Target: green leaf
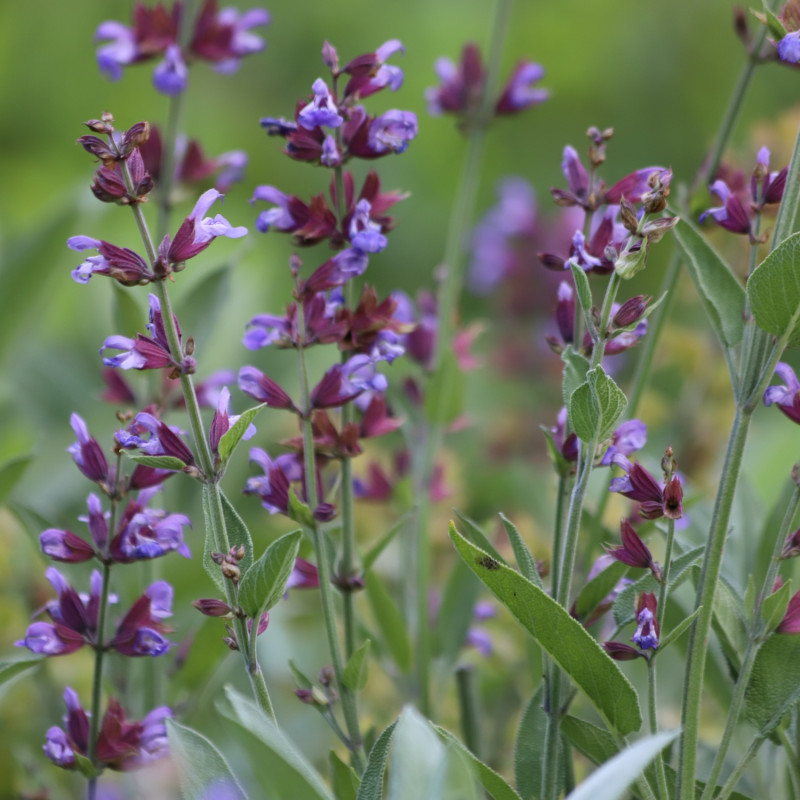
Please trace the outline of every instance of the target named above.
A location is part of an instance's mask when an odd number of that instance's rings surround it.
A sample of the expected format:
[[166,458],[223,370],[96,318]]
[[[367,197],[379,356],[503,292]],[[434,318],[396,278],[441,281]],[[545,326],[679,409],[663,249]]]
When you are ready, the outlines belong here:
[[474,608],[482,585],[463,562],[459,559],[453,565],[447,578],[438,612],[434,645],[438,654],[442,655],[443,671],[449,670],[456,662],[464,646],[465,640],[474,617]]
[[547,716],[542,706],[544,689],[540,686],[528,702],[519,724],[514,747],[514,774],[516,786],[520,796],[526,800],[539,797],[542,781],[544,747]]
[[451,424],[462,413],[465,390],[465,377],[453,352],[449,350],[443,353],[439,367],[432,377],[425,393],[424,411],[427,421],[433,424],[444,426]]
[[452,744],[448,744],[434,774],[428,785],[427,792],[420,800],[485,800],[485,795],[478,785],[469,761],[462,751]]
[[764,599],[761,614],[765,624],[765,633],[770,633],[776,629],[781,622],[786,612],[791,595],[792,581],[789,580],[776,591]]
[[585,271],[572,260],[570,260],[569,264],[572,274],[577,296],[582,310],[586,317],[590,315],[593,303],[591,291],[588,278]]
[[99,774],[98,770],[92,763],[89,758],[78,752],[74,752],[75,764],[78,770],[85,778],[90,779],[97,777]]
[[384,730],[371,749],[365,770],[362,775],[357,797],[357,800],[383,800],[383,785],[387,759],[394,731],[398,723],[394,721]]
[[786,36],[787,31],[783,24],[776,14],[771,10],[766,2],[764,2],[762,10],[770,35],[774,38],[776,42],[779,41]]
[[0,467],[0,505],[4,505],[16,485],[33,459],[33,455],[28,454],[15,457],[4,462]]
[[678,639],[691,625],[694,620],[698,615],[703,606],[701,605],[690,615],[686,617],[675,627],[670,630],[660,641],[656,654],[662,653],[667,647]]
[[445,748],[428,722],[410,705],[403,708],[393,735],[392,758],[388,784],[387,800],[407,800],[426,797],[430,785],[444,756]]
[[333,792],[337,800],[356,800],[360,782],[358,776],[353,768],[347,764],[332,750],[329,755],[329,761],[331,766],[332,784]]
[[156,456],[146,455],[128,455],[129,458],[136,463],[145,466],[154,468],[178,471],[182,470],[186,465],[182,460],[174,456],[160,455]]
[[410,512],[403,515],[381,539],[372,546],[362,558],[362,568],[363,572],[367,572],[371,567],[386,547],[400,530],[408,523],[411,515]]
[[633,745],[624,749],[596,770],[569,795],[569,800],[618,800],[626,794],[628,788],[642,773],[659,752],[677,738],[679,731],[667,731],[648,736],[638,741]]
[[775,633],[762,644],[756,656],[746,691],[744,713],[747,720],[757,728],[762,736],[766,736],[776,728],[784,714],[800,699],[800,635]]
[[45,659],[42,656],[30,653],[21,653],[4,658],[0,660],[0,686],[10,681],[14,678],[37,665]]
[[453,509],[456,515],[465,525],[466,538],[479,547],[484,550],[496,560],[503,564],[507,563],[503,557],[496,549],[484,532],[475,522],[457,509]]
[[724,577],[720,577],[714,595],[712,625],[730,669],[738,674],[741,664],[741,659],[747,647],[748,642],[747,621],[744,615],[743,601],[740,594]]
[[786,333],[788,337],[788,347],[800,345],[800,327],[798,323],[800,316],[800,271],[796,268],[800,255],[800,233],[795,233],[784,240],[758,265],[749,278],[747,284],[747,294],[755,321],[760,328],[780,338]]
[[579,386],[585,382],[590,363],[587,358],[573,349],[572,345],[568,345],[561,354],[561,358],[564,365],[562,381],[562,396],[564,405],[567,406],[570,398],[572,394]]
[[220,503],[229,547],[244,547],[245,556],[239,563],[242,575],[245,575],[253,563],[253,543],[248,528],[226,496],[217,485],[205,484],[202,489],[202,504],[205,527],[205,536],[203,560],[203,566],[220,592],[224,593],[225,585],[220,568],[211,558],[211,553],[217,551],[217,540],[225,540],[221,533],[215,534],[214,528],[219,511],[215,508],[216,502]]
[[313,687],[313,683],[297,666],[290,658],[288,664],[297,684],[299,688],[310,689]]
[[506,782],[504,778],[480,760],[451,732],[440,726],[434,724],[434,728],[441,738],[450,746],[456,749],[467,761],[483,787],[494,800],[521,800],[520,795]]
[[622,735],[638,730],[642,721],[637,694],[628,680],[616,664],[585,629],[567,611],[548,595],[515,571],[468,542],[450,523],[450,536],[460,554],[467,564],[569,676],[575,684],[583,690],[610,727]]
[[582,587],[575,602],[575,612],[579,620],[585,621],[610,593],[627,572],[628,566],[621,562],[615,560]]
[[516,527],[517,526],[501,513],[499,515],[503,524],[511,544],[520,573],[532,583],[542,589],[544,588],[534,558]]
[[304,755],[284,735],[273,720],[268,717],[248,699],[229,686],[225,686],[225,694],[229,705],[221,704],[222,713],[242,727],[246,732],[255,737],[266,746],[264,758],[269,759],[271,767],[283,788],[282,797],[302,798],[306,800],[335,800],[324,781]]
[[272,542],[259,559],[243,574],[239,586],[239,604],[247,615],[257,620],[280,600],[285,592],[286,583],[293,568],[303,534],[301,528],[284,535]]
[[237,420],[220,439],[218,447],[219,456],[223,463],[227,461],[235,448],[243,437],[252,421],[262,409],[266,407],[266,402],[243,412]]
[[389,650],[396,665],[402,673],[407,673],[411,670],[412,656],[411,646],[402,613],[380,577],[372,570],[365,575],[366,591],[369,602],[384,641]]
[[367,638],[360,647],[354,651],[352,655],[348,661],[342,674],[342,679],[345,686],[355,692],[363,690],[366,685],[368,676],[368,660],[371,641]]
[[627,399],[611,377],[606,374],[601,366],[589,370],[586,374],[586,381],[573,392],[569,399],[568,407],[569,417],[573,428],[580,439],[585,442],[602,441],[610,437],[618,421],[627,407]]
[[226,797],[234,795],[244,800],[247,796],[232,771],[225,758],[210,740],[195,730],[168,719],[166,724],[171,756],[177,768],[182,797],[186,800],[199,800],[203,798],[212,797],[215,787],[219,790],[227,789]]
[[688,220],[682,219],[673,229],[676,240],[685,255],[688,269],[714,330],[725,347],[731,347],[737,344],[742,338],[744,327],[743,317],[745,305],[745,292],[739,280],[728,265],[707,242],[700,232]]
[[294,521],[302,525],[307,528],[313,528],[315,524],[312,511],[308,505],[299,499],[293,487],[289,488],[289,517]]

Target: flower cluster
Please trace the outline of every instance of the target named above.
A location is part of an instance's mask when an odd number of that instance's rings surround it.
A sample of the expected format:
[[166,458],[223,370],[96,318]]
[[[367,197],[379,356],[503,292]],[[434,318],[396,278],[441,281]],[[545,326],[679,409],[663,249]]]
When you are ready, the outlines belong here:
[[[96,766],[125,771],[143,766],[168,755],[168,745],[165,721],[173,716],[170,709],[162,706],[150,711],[140,722],[127,721],[123,708],[115,698],[109,698],[107,710],[100,727],[95,749]],[[66,687],[63,696],[67,711],[64,720],[64,728],[53,726],[48,730],[44,747],[45,754],[55,765],[69,770],[77,768],[77,756],[86,757],[89,751],[89,720],[76,692],[71,687]]]
[[[436,116],[447,113],[456,115],[464,125],[476,121],[482,112],[486,90],[486,73],[479,50],[473,42],[464,46],[458,65],[444,56],[435,62],[435,71],[440,81],[438,86],[427,89],[425,93],[429,114]],[[490,107],[495,115],[511,115],[543,102],[548,98],[550,92],[535,85],[544,77],[544,68],[537,63],[527,60],[519,60],[497,98]]]
[[153,74],[153,84],[158,91],[168,95],[180,94],[186,87],[188,80],[188,65],[194,60],[210,61],[216,71],[226,74],[236,71],[243,57],[264,50],[264,40],[251,29],[269,24],[270,16],[266,10],[257,7],[240,14],[235,8],[217,9],[216,0],[206,0],[196,18],[186,46],[181,46],[185,12],[183,2],[176,2],[170,12],[161,3],[150,9],[139,3],[134,6],[132,26],[127,26],[117,21],[107,21],[100,24],[95,33],[95,41],[102,43],[96,52],[99,70],[112,80],[120,80],[124,67],[162,57]]
[[[168,652],[171,645],[166,635],[170,630],[165,621],[172,613],[173,588],[163,579],[150,584],[118,621],[113,634],[105,631],[106,607],[118,601],[109,588],[111,573],[116,566],[160,557],[174,551],[186,557],[191,556],[183,538],[183,529],[191,523],[185,515],[171,513],[148,506],[170,472],[138,464],[128,476],[121,474],[118,467],[111,467],[101,446],[90,434],[84,420],[74,413],[70,420],[77,439],[68,449],[78,469],[101,490],[111,503],[111,511],[105,511],[99,495],[92,493],[87,497],[88,514],[79,518],[88,528],[88,539],[66,529],[48,528],[39,536],[42,554],[58,562],[69,564],[95,560],[102,568],[91,573],[88,593],[79,592],[55,567],[48,567],[45,576],[57,595],[36,614],[45,613],[50,621],[34,621],[16,644],[42,656],[63,656],[88,645],[99,654],[111,651],[126,657],[161,656]],[[94,748],[96,767],[108,766],[114,769],[131,769],[166,754],[164,719],[171,715],[167,708],[156,709],[139,722],[127,722],[118,701],[111,699]],[[76,767],[76,754],[84,756],[89,750],[87,717],[74,690],[67,688],[64,694],[68,709],[64,730],[52,727],[48,732],[45,754],[57,765],[71,770]]]
[[765,207],[779,204],[783,196],[787,176],[788,166],[776,172],[769,170],[770,151],[765,146],[759,150],[756,163],[747,186],[743,175],[733,171],[720,171],[723,177],[718,177],[710,186],[711,191],[723,204],[709,209],[700,215],[700,223],[710,217],[721,227],[731,232],[747,235],[752,245],[766,241],[766,233],[758,234],[758,221]]

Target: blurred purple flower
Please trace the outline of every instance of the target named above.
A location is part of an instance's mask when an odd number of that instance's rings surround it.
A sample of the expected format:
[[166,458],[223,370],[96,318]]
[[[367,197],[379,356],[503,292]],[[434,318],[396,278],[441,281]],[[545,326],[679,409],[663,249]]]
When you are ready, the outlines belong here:
[[775,374],[784,381],[784,386],[771,386],[766,389],[763,396],[763,400],[766,407],[776,403],[778,407],[789,419],[800,425],[800,382],[791,366],[784,362],[778,362],[775,368]]

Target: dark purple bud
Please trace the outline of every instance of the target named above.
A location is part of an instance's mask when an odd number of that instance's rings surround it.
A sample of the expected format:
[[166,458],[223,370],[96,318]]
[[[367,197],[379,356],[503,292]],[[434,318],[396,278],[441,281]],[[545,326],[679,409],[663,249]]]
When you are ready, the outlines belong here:
[[73,459],[80,470],[86,477],[95,482],[106,482],[108,478],[108,464],[103,450],[94,438],[90,436],[85,422],[78,414],[73,413],[70,418],[70,424],[78,440],[68,448],[68,452],[72,455]]
[[245,366],[239,371],[239,387],[243,392],[261,403],[265,403],[271,407],[284,409],[297,412],[296,408],[288,394],[275,382],[255,367]]
[[610,655],[612,659],[619,661],[625,661],[634,660],[641,657],[647,660],[647,656],[643,653],[627,644],[613,641],[607,641],[602,644],[605,651]]
[[220,600],[212,598],[193,600],[192,603],[193,606],[204,615],[214,617],[227,617],[232,616],[232,609],[224,602]]
[[643,316],[653,297],[645,295],[637,295],[623,303],[613,317],[612,322],[613,327],[618,328],[626,328],[638,322]]
[[659,565],[653,560],[652,555],[647,547],[627,520],[621,520],[621,532],[622,546],[614,548],[605,548],[610,556],[623,563],[633,567],[650,569],[657,580],[661,580],[661,571]]

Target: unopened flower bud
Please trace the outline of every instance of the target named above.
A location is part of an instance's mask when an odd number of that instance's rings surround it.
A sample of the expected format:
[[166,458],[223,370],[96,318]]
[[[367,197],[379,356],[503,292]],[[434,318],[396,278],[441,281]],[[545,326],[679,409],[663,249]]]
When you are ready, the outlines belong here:
[[221,566],[221,570],[224,577],[231,580],[235,583],[238,582],[241,576],[241,571],[239,567],[226,561]]
[[800,528],[793,533],[789,535],[785,541],[781,554],[781,559],[787,559],[800,554]]
[[126,155],[142,145],[149,139],[150,133],[150,127],[149,122],[143,121],[136,124],[126,131],[123,137],[122,148],[122,152]]
[[643,316],[652,298],[646,295],[637,295],[624,302],[612,319],[612,325],[616,328],[626,328],[638,322]]
[[332,685],[334,680],[334,671],[332,665],[327,665],[322,667],[318,676],[318,679],[321,685],[327,687]]
[[612,659],[620,661],[634,660],[640,657],[647,659],[646,655],[633,647],[624,643],[612,641],[606,641],[602,646]]
[[666,233],[670,230],[679,222],[680,218],[676,217],[665,217],[652,220],[646,222],[641,231],[641,235],[645,237],[649,243],[656,243],[661,240]]
[[636,241],[629,249],[625,249],[616,260],[615,270],[621,279],[631,279],[646,266],[647,252],[647,239]]
[[632,233],[638,232],[639,222],[634,206],[623,197],[620,204],[620,215],[622,223],[627,230]]
[[338,54],[336,48],[326,40],[323,45],[322,52],[323,63],[332,71],[338,71]]
[[218,565],[222,565],[226,559],[225,555],[219,552],[210,552],[210,558]]
[[246,549],[244,545],[239,545],[238,547],[232,548],[232,554],[237,561],[241,561],[245,557],[246,553]]
[[193,336],[189,336],[186,343],[185,348],[185,354],[189,356],[193,355],[195,347],[195,341]]
[[113,117],[104,113],[102,120],[92,119],[84,123],[89,129],[96,133],[107,135],[113,132]]
[[233,614],[231,607],[224,602],[215,598],[205,598],[192,601],[192,605],[204,615],[214,617],[221,617]]

